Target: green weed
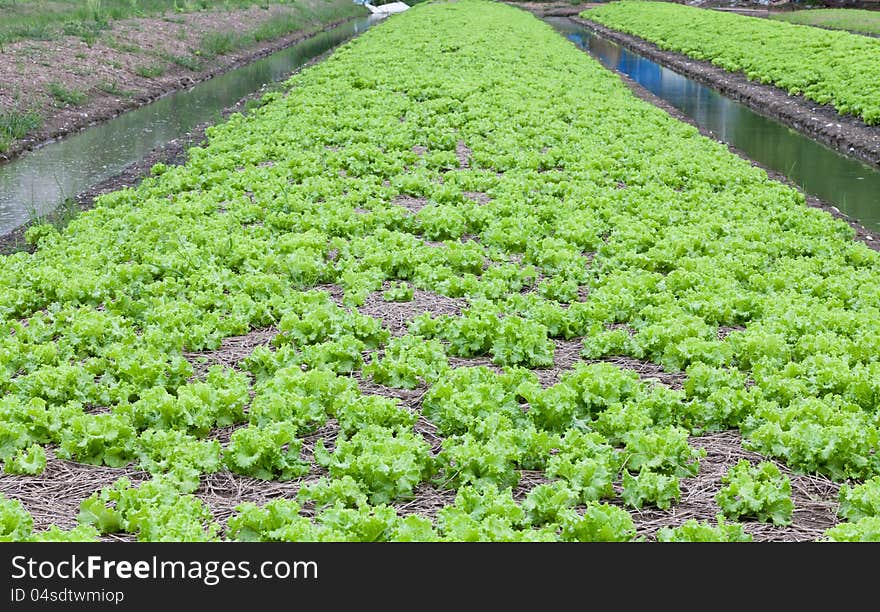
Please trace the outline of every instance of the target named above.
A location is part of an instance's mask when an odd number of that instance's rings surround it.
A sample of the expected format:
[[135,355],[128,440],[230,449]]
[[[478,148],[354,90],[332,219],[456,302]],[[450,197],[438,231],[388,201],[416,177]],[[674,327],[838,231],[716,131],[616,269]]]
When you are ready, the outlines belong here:
[[87,94],[81,91],[67,87],[57,82],[51,82],[47,87],[48,92],[56,101],[65,106],[78,106],[85,102],[87,98]]

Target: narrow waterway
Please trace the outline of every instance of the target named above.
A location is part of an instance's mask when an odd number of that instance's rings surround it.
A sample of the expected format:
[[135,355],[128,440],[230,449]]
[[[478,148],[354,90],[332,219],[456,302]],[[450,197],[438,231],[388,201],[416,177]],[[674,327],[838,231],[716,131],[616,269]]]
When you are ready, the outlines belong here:
[[590,29],[563,17],[547,17],[545,21],[608,68],[625,74],[654,94],[668,102],[721,140],[733,146],[755,161],[786,176],[805,191],[833,205],[868,228],[880,231],[880,171],[839,153],[773,119],[765,117],[703,85],[593,33]]
[[292,71],[325,52],[345,42],[379,21],[375,16],[357,19],[321,33],[252,63],[198,84],[191,88],[167,95],[152,103],[39,148],[0,166],[0,236],[33,219],[54,209],[65,199],[75,195],[118,173],[128,165],[143,158],[153,149],[186,134],[201,123],[217,119],[221,110],[232,105],[245,96],[258,90],[265,84],[283,79]]

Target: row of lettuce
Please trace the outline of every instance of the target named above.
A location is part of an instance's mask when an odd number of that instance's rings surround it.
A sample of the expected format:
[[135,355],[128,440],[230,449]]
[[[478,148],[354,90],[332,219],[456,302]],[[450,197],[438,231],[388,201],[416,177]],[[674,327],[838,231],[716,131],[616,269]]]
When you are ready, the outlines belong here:
[[[842,482],[841,525],[828,532],[829,539],[880,538],[880,364],[880,255],[852,240],[852,230],[691,128],[632,96],[620,81],[536,19],[507,5],[464,0],[416,7],[347,44],[324,62],[289,79],[286,92],[268,94],[259,108],[209,129],[209,142],[179,167],[158,166],[141,186],[108,194],[60,233],[43,225],[29,231],[37,251],[4,257],[0,271],[0,369],[0,457],[9,473],[39,474],[49,446],[58,457],[82,463],[143,469],[84,500],[76,529],[34,533],[26,510],[12,499],[2,502],[4,538],[93,538],[98,533],[128,532],[142,539],[513,539],[625,540],[637,537],[629,508],[671,508],[681,499],[680,479],[696,474],[704,454],[689,436],[740,428],[748,447],[800,471],[822,473]],[[787,476],[766,464],[733,466],[717,499],[722,519],[664,531],[661,539],[748,539],[740,519],[787,524],[796,512]],[[241,507],[225,526],[213,521],[203,481],[220,470],[265,480],[303,480],[296,499]],[[420,315],[397,337],[357,308],[374,299],[411,300],[416,289],[461,300],[461,314]],[[208,362],[223,340],[263,327],[278,333],[237,365],[216,365],[195,377],[196,351]],[[622,355],[685,373],[683,389],[672,389],[600,360]],[[537,374],[555,361],[556,341],[582,341],[584,362],[549,386]],[[361,390],[357,378],[391,388],[425,390],[420,410]],[[447,493],[456,501],[431,515],[403,516],[413,496]],[[542,484],[529,490],[520,485],[523,470],[539,472]],[[492,361],[498,368],[459,366],[471,357]],[[329,283],[344,290],[341,305],[330,296]]]
[[607,4],[584,12],[581,16],[611,28],[631,34],[656,44],[662,49],[678,52],[698,60],[708,61],[728,71],[744,73],[749,79],[773,85],[821,104],[832,105],[839,113],[857,116],[869,125],[880,125],[880,40],[840,31],[833,31],[665,2],[626,1]]

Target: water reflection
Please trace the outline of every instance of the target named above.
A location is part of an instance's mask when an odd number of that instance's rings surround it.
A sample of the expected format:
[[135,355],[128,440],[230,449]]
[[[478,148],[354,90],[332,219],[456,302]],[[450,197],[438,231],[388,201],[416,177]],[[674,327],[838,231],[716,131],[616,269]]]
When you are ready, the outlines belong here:
[[856,160],[847,157],[774,120],[765,117],[713,90],[605,39],[596,36],[587,28],[564,18],[547,18],[546,21],[581,48],[587,51],[605,66],[625,74],[659,97],[667,101],[717,137],[762,164],[787,176],[806,191],[834,205],[867,227],[880,231],[880,172]]

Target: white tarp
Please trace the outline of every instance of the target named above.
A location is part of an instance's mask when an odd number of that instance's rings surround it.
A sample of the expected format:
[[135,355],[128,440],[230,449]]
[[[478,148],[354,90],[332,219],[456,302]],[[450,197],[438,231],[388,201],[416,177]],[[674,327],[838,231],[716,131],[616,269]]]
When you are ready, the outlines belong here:
[[368,2],[363,4],[372,14],[380,14],[384,13],[386,14],[403,12],[411,7],[403,2],[393,2],[376,6],[373,5]]

